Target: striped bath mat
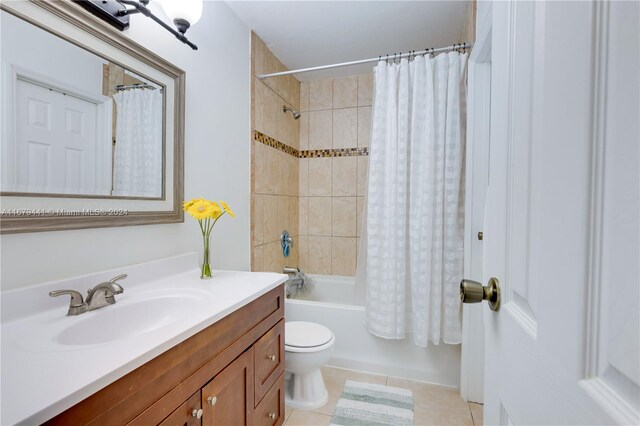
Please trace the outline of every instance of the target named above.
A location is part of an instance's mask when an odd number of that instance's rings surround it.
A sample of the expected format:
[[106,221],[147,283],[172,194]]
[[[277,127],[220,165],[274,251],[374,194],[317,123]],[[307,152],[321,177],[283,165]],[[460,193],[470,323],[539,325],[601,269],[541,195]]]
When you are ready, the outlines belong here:
[[341,426],[364,426],[391,425],[396,426],[413,425],[413,396],[410,390],[399,388],[347,380],[341,397],[337,404],[330,425]]

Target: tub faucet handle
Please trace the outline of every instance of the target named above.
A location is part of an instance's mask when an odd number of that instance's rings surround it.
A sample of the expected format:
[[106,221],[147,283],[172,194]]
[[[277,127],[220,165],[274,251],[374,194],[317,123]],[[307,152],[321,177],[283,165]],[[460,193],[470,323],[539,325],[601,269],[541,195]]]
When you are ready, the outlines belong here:
[[294,243],[292,238],[288,231],[284,230],[280,237],[281,243],[281,245],[283,248],[288,245],[289,246],[293,247]]

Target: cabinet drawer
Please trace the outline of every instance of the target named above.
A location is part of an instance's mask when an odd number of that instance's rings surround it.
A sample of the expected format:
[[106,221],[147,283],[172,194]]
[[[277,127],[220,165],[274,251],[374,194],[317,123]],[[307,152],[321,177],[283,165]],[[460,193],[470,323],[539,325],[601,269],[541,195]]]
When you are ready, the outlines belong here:
[[201,407],[201,393],[199,391],[193,395],[178,408],[173,412],[164,420],[159,424],[162,426],[200,426],[202,414]]
[[255,405],[259,403],[284,370],[284,356],[285,358],[284,337],[285,323],[283,318],[256,342],[254,347],[255,383]]
[[285,419],[284,416],[284,373],[281,373],[276,379],[276,381],[256,408],[254,415],[254,425],[259,426],[267,426],[282,425]]

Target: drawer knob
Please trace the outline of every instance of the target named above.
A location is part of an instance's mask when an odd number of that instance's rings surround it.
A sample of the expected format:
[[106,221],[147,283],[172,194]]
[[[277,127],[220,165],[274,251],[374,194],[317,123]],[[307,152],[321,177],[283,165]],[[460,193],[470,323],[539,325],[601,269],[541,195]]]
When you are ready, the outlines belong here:
[[270,361],[275,362],[277,358],[276,355],[270,355],[267,357]]
[[201,418],[203,414],[203,410],[201,409],[195,409],[195,407],[192,411],[192,417],[199,419]]
[[276,413],[269,413],[268,416],[271,420],[275,420],[276,418]]
[[215,396],[209,396],[207,399],[207,403],[212,406],[214,406],[215,405],[217,401],[217,397]]

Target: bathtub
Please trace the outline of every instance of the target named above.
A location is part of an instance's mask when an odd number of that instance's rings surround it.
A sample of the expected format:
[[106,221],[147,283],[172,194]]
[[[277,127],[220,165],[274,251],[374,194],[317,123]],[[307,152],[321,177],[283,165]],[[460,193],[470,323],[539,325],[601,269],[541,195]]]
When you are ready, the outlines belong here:
[[460,345],[432,344],[427,348],[415,347],[409,334],[405,340],[388,340],[371,335],[364,327],[364,306],[354,305],[355,278],[351,277],[312,275],[316,280],[316,285],[312,293],[300,298],[285,300],[285,321],[309,321],[321,324],[332,330],[336,339],[333,356],[328,365],[374,373],[423,381],[450,387],[459,387],[460,375]]

